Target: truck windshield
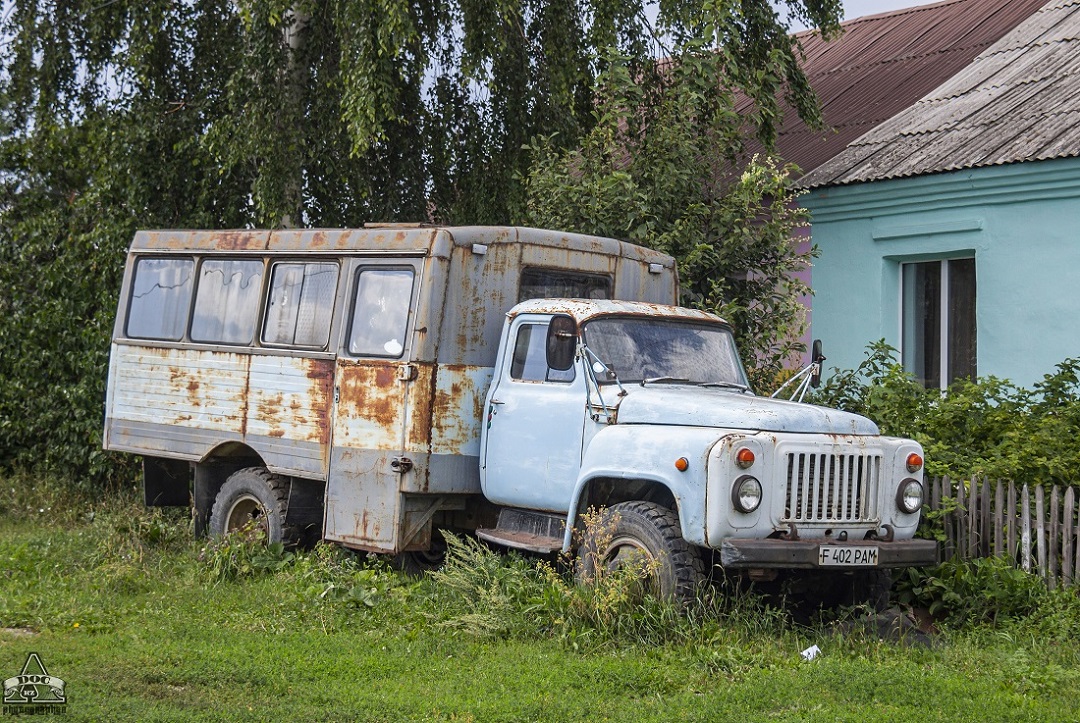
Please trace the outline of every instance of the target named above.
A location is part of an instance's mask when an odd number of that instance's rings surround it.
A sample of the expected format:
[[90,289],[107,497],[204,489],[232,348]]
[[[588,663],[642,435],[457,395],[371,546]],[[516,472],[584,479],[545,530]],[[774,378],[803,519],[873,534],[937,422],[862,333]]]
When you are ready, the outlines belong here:
[[[727,327],[714,324],[669,320],[652,317],[606,317],[588,321],[583,328],[584,339],[589,348],[623,383],[632,382],[665,381],[747,388],[747,382],[731,332]],[[611,378],[599,381],[615,381]]]

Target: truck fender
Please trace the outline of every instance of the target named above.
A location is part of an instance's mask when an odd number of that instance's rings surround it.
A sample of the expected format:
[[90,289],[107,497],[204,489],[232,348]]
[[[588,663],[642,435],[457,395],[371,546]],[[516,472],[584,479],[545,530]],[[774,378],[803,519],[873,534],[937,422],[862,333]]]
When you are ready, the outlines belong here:
[[[658,484],[666,488],[674,498],[684,539],[696,545],[705,545],[705,500],[707,463],[710,450],[720,436],[716,429],[674,426],[614,425],[600,430],[592,439],[583,456],[581,468],[569,502],[563,545],[563,552],[569,551],[572,543],[572,533],[589,485],[599,479],[638,481]],[[685,471],[678,470],[674,462],[685,457],[688,465]]]

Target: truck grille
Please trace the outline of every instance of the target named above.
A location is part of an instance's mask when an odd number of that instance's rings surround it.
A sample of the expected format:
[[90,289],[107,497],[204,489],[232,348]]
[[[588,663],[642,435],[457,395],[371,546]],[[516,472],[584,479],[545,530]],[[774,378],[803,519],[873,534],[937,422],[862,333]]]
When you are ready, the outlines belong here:
[[784,522],[839,523],[878,522],[877,502],[882,463],[882,455],[788,453],[787,458],[787,487]]

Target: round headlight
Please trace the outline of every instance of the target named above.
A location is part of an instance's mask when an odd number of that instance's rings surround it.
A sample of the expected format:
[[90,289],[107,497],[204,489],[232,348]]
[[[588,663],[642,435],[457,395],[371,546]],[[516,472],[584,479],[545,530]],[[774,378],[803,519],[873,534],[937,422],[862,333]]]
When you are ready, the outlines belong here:
[[900,485],[897,494],[897,504],[901,511],[908,514],[913,514],[919,511],[923,502],[923,488],[921,483],[914,479],[905,479]]
[[756,510],[761,503],[762,489],[760,482],[752,476],[745,475],[738,478],[735,482],[732,489],[732,501],[736,509],[743,513],[750,513]]

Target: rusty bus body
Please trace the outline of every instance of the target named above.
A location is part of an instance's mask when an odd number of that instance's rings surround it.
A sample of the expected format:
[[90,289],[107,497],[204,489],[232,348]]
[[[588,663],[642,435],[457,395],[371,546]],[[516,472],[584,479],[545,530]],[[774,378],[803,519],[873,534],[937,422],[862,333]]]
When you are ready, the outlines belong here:
[[507,310],[526,298],[581,296],[675,303],[677,275],[670,256],[610,239],[525,228],[383,225],[339,230],[139,231],[131,244],[112,343],[106,411],[104,448],[143,455],[146,502],[152,505],[193,505],[197,532],[205,531],[218,493],[232,474],[257,466],[286,481],[288,522],[355,549],[391,553],[429,548],[433,526],[476,528],[484,513],[479,474],[480,439],[485,399]]

